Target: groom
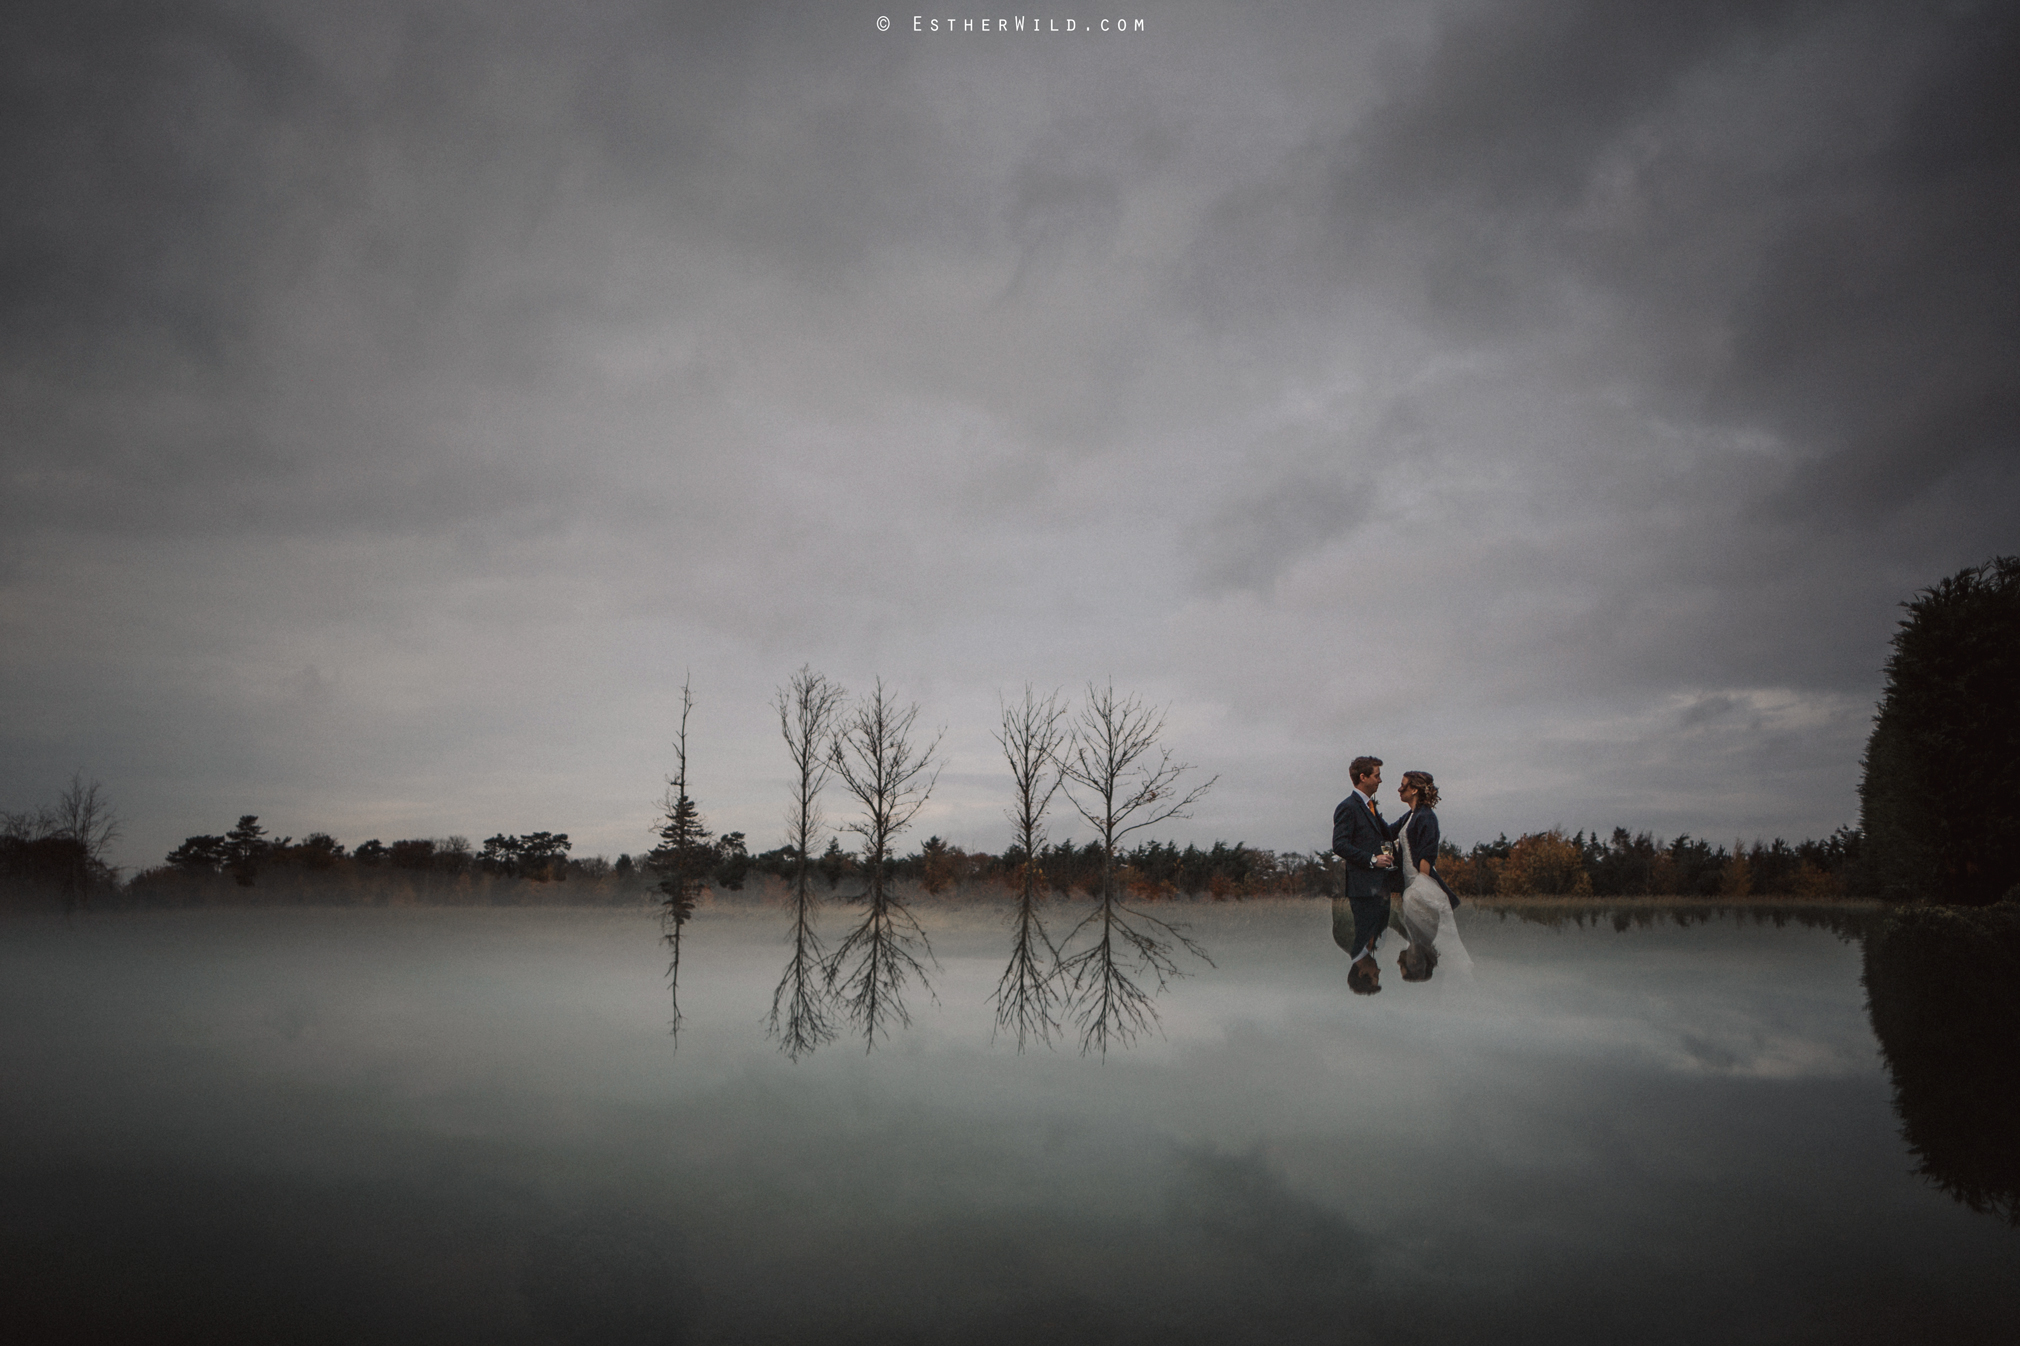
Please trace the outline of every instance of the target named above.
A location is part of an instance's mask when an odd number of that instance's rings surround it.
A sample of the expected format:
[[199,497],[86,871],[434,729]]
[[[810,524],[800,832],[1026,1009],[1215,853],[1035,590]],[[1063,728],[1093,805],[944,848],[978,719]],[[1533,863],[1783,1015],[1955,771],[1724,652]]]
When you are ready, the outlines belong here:
[[1334,939],[1350,954],[1349,987],[1358,994],[1375,994],[1381,989],[1374,953],[1378,934],[1388,925],[1390,874],[1394,859],[1384,849],[1390,830],[1380,817],[1375,795],[1381,783],[1381,759],[1364,755],[1353,760],[1349,769],[1355,790],[1335,809],[1332,850],[1346,861],[1345,899],[1334,898]]

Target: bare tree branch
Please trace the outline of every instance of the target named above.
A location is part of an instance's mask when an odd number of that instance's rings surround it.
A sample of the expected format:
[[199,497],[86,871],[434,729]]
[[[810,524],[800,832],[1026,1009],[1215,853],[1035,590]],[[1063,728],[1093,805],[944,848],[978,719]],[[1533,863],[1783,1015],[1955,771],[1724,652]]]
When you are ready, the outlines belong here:
[[921,749],[911,739],[918,706],[898,707],[879,680],[871,693],[851,710],[829,742],[828,764],[864,810],[846,829],[862,838],[865,915],[834,952],[825,969],[826,981],[852,1022],[863,1030],[868,1051],[894,1019],[902,1027],[911,1023],[903,992],[913,978],[931,995],[930,982],[915,950],[932,957],[927,937],[895,889],[888,874],[892,842],[925,803],[938,776],[933,761],[941,740],[939,735]]
[[1060,761],[1065,790],[1076,811],[1097,830],[1104,858],[1094,910],[1069,935],[1067,947],[1086,935],[1087,944],[1061,959],[1060,971],[1084,1051],[1105,1053],[1111,1043],[1126,1047],[1158,1023],[1154,1000],[1180,972],[1173,947],[1211,963],[1204,950],[1177,926],[1124,904],[1116,882],[1118,844],[1127,834],[1187,814],[1218,777],[1182,793],[1178,781],[1191,766],[1173,762],[1169,750],[1158,747],[1165,716],[1133,696],[1118,699],[1111,683],[1104,687],[1088,686],[1087,699],[1075,719],[1071,747]]
[[1125,1048],[1159,1025],[1154,999],[1166,990],[1171,979],[1184,975],[1175,958],[1174,946],[1212,965],[1205,948],[1185,934],[1185,928],[1118,901],[1100,903],[1068,936],[1069,947],[1086,933],[1089,945],[1061,959],[1061,974],[1075,1022],[1081,1029],[1081,1052],[1105,1054],[1111,1044]]
[[787,815],[788,843],[795,852],[793,899],[793,951],[772,999],[766,1029],[793,1061],[834,1039],[830,995],[822,973],[828,957],[814,926],[815,895],[811,885],[813,847],[824,825],[818,798],[831,770],[825,756],[844,689],[804,665],[776,695],[774,704],[795,772],[795,795]]
[[53,812],[53,834],[70,838],[84,845],[91,861],[102,864],[109,845],[121,834],[122,821],[112,808],[98,780],[85,784],[81,772],[77,772],[69,785],[59,796]]
[[1062,782],[1058,758],[1068,738],[1056,692],[1041,700],[1027,683],[1021,704],[1003,706],[999,739],[1013,776],[1013,802],[1007,814],[1013,828],[1013,843],[1023,854],[1013,926],[1011,956],[991,998],[996,1006],[995,1032],[1012,1031],[1020,1053],[1032,1037],[1049,1045],[1058,1026],[1061,994],[1059,951],[1041,921],[1037,907],[1045,887],[1037,856],[1045,837],[1043,819]]
[[107,849],[120,833],[121,821],[96,780],[86,784],[80,770],[52,806],[46,804],[31,811],[0,813],[0,867],[29,883],[48,886],[60,894],[66,918],[88,905],[93,886],[116,882],[118,871],[104,860]]

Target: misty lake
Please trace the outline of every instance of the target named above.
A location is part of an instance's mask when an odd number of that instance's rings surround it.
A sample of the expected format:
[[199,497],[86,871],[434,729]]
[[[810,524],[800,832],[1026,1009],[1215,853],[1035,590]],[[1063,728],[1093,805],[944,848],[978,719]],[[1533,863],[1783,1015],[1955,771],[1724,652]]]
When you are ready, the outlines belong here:
[[1549,927],[1462,908],[1476,975],[1350,996],[1324,903],[1170,904],[1214,957],[1160,1000],[1164,1035],[1102,1059],[991,1042],[991,990],[1008,940],[1000,908],[926,913],[939,967],[912,1023],[867,1054],[847,1037],[793,1064],[761,1027],[786,951],[779,908],[710,908],[687,927],[676,1050],[655,918],[635,910],[328,910],[125,913],[0,923],[1,1281],[10,1340],[386,1342],[1223,1342],[1992,1340],[2006,1337],[2020,1304],[2020,1232],[1917,1177],[1864,1000],[1860,942],[1827,929],[1747,921]]

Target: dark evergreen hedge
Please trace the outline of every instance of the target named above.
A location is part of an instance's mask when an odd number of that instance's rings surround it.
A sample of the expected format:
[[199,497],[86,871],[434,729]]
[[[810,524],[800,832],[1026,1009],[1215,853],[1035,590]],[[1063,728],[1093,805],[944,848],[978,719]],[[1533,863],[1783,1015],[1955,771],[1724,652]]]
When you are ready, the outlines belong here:
[[2004,557],[1959,572],[1917,595],[1893,641],[1886,686],[1866,752],[1860,795],[1866,887],[1889,899],[1979,905],[1996,901],[2020,884],[2020,557]]

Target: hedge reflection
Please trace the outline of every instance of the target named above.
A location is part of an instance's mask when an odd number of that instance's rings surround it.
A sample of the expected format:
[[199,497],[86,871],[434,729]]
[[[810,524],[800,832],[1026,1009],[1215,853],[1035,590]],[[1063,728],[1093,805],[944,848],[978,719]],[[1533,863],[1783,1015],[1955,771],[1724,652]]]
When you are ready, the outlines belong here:
[[1880,921],[1865,943],[1864,974],[1870,1018],[1888,1064],[1905,1141],[1919,1161],[1918,1172],[1974,1211],[1995,1213],[2020,1228],[2020,1092],[2014,1085],[2015,1062],[2020,1060],[2020,904],[2007,902],[1986,909],[1908,907]]

